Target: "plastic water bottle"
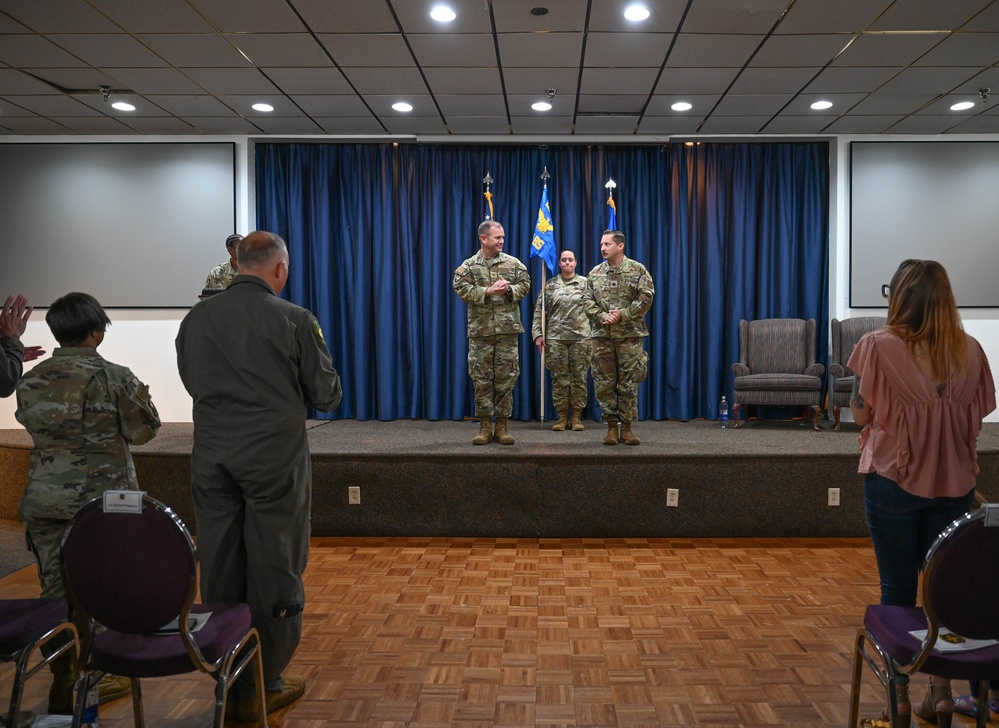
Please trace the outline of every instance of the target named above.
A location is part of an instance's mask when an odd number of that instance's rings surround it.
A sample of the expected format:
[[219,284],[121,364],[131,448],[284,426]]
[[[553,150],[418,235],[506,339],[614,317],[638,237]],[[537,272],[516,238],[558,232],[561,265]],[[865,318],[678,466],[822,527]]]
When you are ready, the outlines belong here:
[[719,422],[721,428],[728,428],[728,415],[729,409],[727,400],[725,396],[722,396],[719,406]]
[[97,681],[90,687],[87,694],[86,705],[83,714],[81,723],[83,728],[98,728],[99,724],[99,695]]

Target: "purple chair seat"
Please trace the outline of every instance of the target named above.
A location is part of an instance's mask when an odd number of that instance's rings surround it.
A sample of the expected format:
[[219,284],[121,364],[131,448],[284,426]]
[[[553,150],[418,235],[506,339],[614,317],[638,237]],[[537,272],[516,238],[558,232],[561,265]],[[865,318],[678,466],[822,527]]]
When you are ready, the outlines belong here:
[[0,600],[0,654],[10,661],[14,659],[18,652],[52,629],[67,621],[70,616],[66,600],[59,598],[44,598],[42,599],[22,599]]

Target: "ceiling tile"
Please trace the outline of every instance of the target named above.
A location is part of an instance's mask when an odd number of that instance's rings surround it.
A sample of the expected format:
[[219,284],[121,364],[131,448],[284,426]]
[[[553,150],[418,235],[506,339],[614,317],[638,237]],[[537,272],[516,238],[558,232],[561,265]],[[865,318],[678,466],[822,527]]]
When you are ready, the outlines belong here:
[[854,37],[848,34],[828,35],[815,34],[798,36],[776,35],[770,37],[752,60],[751,67],[822,67],[831,62],[836,56]]
[[50,39],[69,52],[95,67],[161,67],[167,65],[162,59],[130,35],[119,34],[90,34],[86,35],[51,35]]
[[[237,114],[249,118],[266,118],[274,116],[289,117],[294,117],[306,115],[305,111],[299,107],[290,99],[278,94],[226,95],[219,94],[218,100]],[[257,111],[251,107],[258,103],[268,103],[275,109],[271,112]]]
[[794,96],[785,94],[775,95],[747,95],[729,94],[724,97],[712,113],[713,115],[730,116],[772,116],[780,111]]
[[170,113],[180,117],[234,117],[238,115],[216,98],[208,95],[149,95],[148,100],[156,104]]
[[312,31],[318,33],[336,32],[341,33],[393,33],[399,30],[386,2],[367,2],[359,3],[325,0],[294,0],[294,5]]
[[135,34],[140,33],[195,33],[210,32],[214,29],[184,0],[155,0],[155,2],[137,2],[133,0],[89,0],[91,4],[127,32]]
[[561,68],[530,69],[520,68],[504,68],[503,73],[507,94],[536,94],[544,98],[547,88],[554,88],[561,95],[574,94],[578,83],[579,73],[576,69]]
[[228,117],[190,117],[185,120],[203,134],[256,134],[260,132],[259,128],[241,117],[232,116]]
[[917,60],[916,65],[941,66],[988,66],[999,62],[999,33],[956,33],[946,38],[922,57]]
[[82,60],[60,48],[49,40],[39,36],[13,35],[0,36],[0,58],[9,66],[23,69],[38,68],[80,67],[86,65]]
[[415,63],[401,35],[327,34],[321,34],[318,38],[341,68],[354,67],[411,67]]
[[666,53],[673,38],[672,34],[662,34],[644,33],[640,34],[610,33],[590,33],[587,38],[584,62],[587,67],[601,66],[606,67],[649,67],[660,68],[665,60]]
[[659,68],[586,68],[583,72],[580,93],[585,94],[601,93],[610,90],[622,94],[650,94],[654,86]]
[[[578,68],[580,62],[582,46],[582,34],[552,33],[550,34],[503,34],[498,37],[501,61],[504,68],[519,67],[541,68],[545,69],[559,67]],[[487,58],[494,58],[489,46],[482,50]],[[594,36],[591,34],[587,47],[588,56]],[[622,62],[617,65],[633,65]]]
[[706,134],[754,134],[759,132],[761,128],[769,122],[770,116],[723,116],[711,115],[706,121],[700,132]]
[[37,117],[0,117],[0,125],[8,130],[10,134],[39,135],[61,135],[74,133],[73,129],[49,119]]
[[352,117],[360,117],[372,114],[360,98],[355,95],[324,95],[296,95],[291,98],[298,105],[308,114],[313,117],[330,117],[338,115]]
[[[398,68],[387,71],[382,68],[350,68],[345,70],[346,76],[360,94],[400,95],[410,93],[417,89],[420,94],[427,92],[426,86],[418,71],[414,68]],[[497,88],[487,88],[488,92],[495,92]],[[467,90],[466,86],[460,90]]]
[[337,135],[353,135],[386,134],[385,130],[376,118],[368,116],[357,118],[342,117],[332,118],[318,118],[314,120],[321,125],[325,133]]
[[275,67],[330,67],[333,63],[311,35],[303,33],[290,33],[288,34],[246,34],[225,36],[228,40],[248,58],[253,65]]
[[467,68],[447,69],[429,68],[424,71],[431,90],[434,94],[459,94],[465,92],[476,94],[487,93],[501,93],[501,88],[498,70],[493,68]]
[[644,21],[638,22],[629,21],[622,16],[627,4],[615,2],[593,2],[589,4],[590,10],[589,32],[672,33],[677,31],[687,2],[677,2],[648,4],[652,13],[650,17]]
[[171,65],[178,68],[193,67],[215,67],[232,68],[247,67],[251,64],[233,45],[220,35],[202,35],[178,34],[176,35],[143,35],[138,38]]
[[748,62],[752,54],[764,39],[763,35],[737,35],[695,34],[683,33],[678,38],[669,58],[668,67],[673,68],[735,67],[740,68]]
[[953,28],[968,21],[983,8],[990,4],[990,0],[948,0],[944,2],[914,2],[894,3],[888,7],[882,15],[872,23],[871,30],[894,31],[906,30],[910,31],[945,30]]
[[820,94],[835,93],[866,92],[874,91],[902,69],[892,67],[873,67],[869,68],[826,68],[805,88],[803,92]]
[[648,99],[648,95],[611,95],[589,94],[580,99],[578,106],[579,113],[589,113],[593,112],[608,113],[627,113],[637,115],[642,112]]
[[572,130],[572,116],[539,116],[514,116],[511,120],[512,131],[516,134],[569,134]]
[[[852,108],[867,96],[863,93],[851,94],[825,94],[803,93],[793,99],[782,113],[790,116],[801,117],[806,116],[827,117],[823,123],[828,123],[828,117],[839,116]],[[810,108],[811,104],[817,101],[828,101],[834,105],[828,109],[814,110]]]
[[20,96],[17,100],[18,105],[38,115],[53,117],[67,117],[104,115],[102,111],[95,109],[84,102],[83,97],[76,97],[64,95],[39,95],[35,96]]
[[292,5],[284,0],[189,0],[192,6],[216,28],[224,33],[255,32],[301,32],[304,26],[292,10]]
[[632,135],[638,125],[639,118],[637,114],[633,116],[580,116],[576,118],[575,130],[577,134],[617,134]]
[[753,0],[753,2],[734,2],[730,0],[699,0],[691,4],[682,29],[684,33],[737,33],[766,34],[776,24],[788,5],[787,0]]
[[798,0],[790,6],[789,12],[778,27],[776,33],[780,34],[789,33],[795,34],[824,33],[858,33],[866,29],[894,0],[837,0],[833,2],[826,0]]
[[439,116],[427,117],[415,117],[411,116],[403,117],[389,117],[381,116],[382,122],[391,134],[442,134],[447,133],[447,129]]
[[64,117],[59,120],[77,133],[91,135],[111,135],[134,134],[136,130],[116,119],[106,116],[90,116],[86,117]]
[[256,118],[252,119],[253,123],[258,126],[267,134],[318,134],[323,132],[322,126],[314,120],[303,116],[301,117],[276,117]]
[[868,96],[851,108],[850,113],[854,115],[875,115],[879,114],[892,115],[904,115],[916,112],[936,97],[932,94],[919,94],[897,95],[879,92]]
[[113,88],[125,88],[142,95],[153,94],[197,94],[203,92],[198,86],[181,72],[172,68],[156,69],[144,69],[121,68],[109,70],[109,75],[113,76],[114,82],[109,85]]
[[939,94],[948,92],[976,74],[977,68],[946,67],[942,68],[926,67],[911,67],[905,69],[881,86],[877,91],[895,94],[902,93],[921,93]]
[[740,68],[665,68],[656,88],[656,95],[665,94],[676,95],[720,94],[728,88],[739,72]]
[[878,134],[895,123],[902,117],[898,116],[872,116],[846,115],[833,121],[824,129],[824,133],[841,134]]
[[[697,95],[667,94],[655,95],[650,103],[646,113],[650,115],[659,115],[682,117],[696,117],[698,121],[713,108],[720,98],[719,94]],[[677,102],[684,102],[692,104],[692,108],[686,111],[678,112],[671,109],[672,104]]]
[[[587,8],[587,0],[558,0],[558,2],[540,3],[535,0],[504,0],[500,3],[492,3],[498,33],[555,33],[560,32],[583,33],[583,21]],[[540,5],[548,8],[548,13],[543,15],[535,15],[530,11]]]
[[504,116],[448,116],[448,126],[454,134],[506,134],[509,127],[505,114]]
[[273,85],[255,68],[190,68],[184,72],[196,83],[210,93],[218,95],[225,94],[269,94],[277,91]]
[[483,94],[479,95],[459,94],[440,94],[435,97],[441,109],[450,122],[451,118],[457,116],[474,116],[474,118],[497,117],[502,117],[506,124],[506,111],[503,99],[500,95]]
[[[433,4],[428,2],[392,2],[404,32],[409,33],[489,33],[491,28],[487,6],[482,0],[448,0],[447,4],[455,10],[457,17],[452,23],[440,23],[430,18],[429,12]],[[504,4],[518,0],[504,0]]]
[[139,117],[128,119],[127,125],[139,133],[157,135],[182,134],[196,134],[198,130],[182,119],[167,117],[158,118],[148,117]]
[[890,129],[891,133],[916,134],[937,134],[944,133],[962,120],[953,117],[934,115],[914,115],[902,119]]
[[691,134],[695,133],[700,122],[700,118],[684,117],[678,116],[647,116],[643,118],[639,130],[641,134]]
[[999,32],[999,3],[993,2],[985,8],[966,24],[960,27],[962,31],[973,32]]
[[337,95],[354,93],[339,70],[331,68],[282,69],[262,68],[263,73],[286,94],[328,94]]
[[[447,67],[451,66],[466,67],[496,67],[496,57],[492,36],[488,34],[452,34],[415,34],[407,36],[419,64],[424,67]],[[500,46],[503,47],[505,36],[500,36]]]
[[811,116],[782,114],[770,120],[766,125],[761,128],[761,133],[774,134],[819,134],[830,122],[830,116]]
[[912,63],[943,39],[942,35],[934,34],[906,35],[864,34],[860,36],[833,61],[832,65],[857,67],[872,66],[905,66]]
[[747,68],[737,78],[731,88],[731,93],[750,94],[760,94],[784,92],[796,92],[808,85],[810,81],[818,75],[820,68]]
[[36,0],[3,0],[2,12],[37,33],[102,33],[115,32],[120,30],[109,20],[103,16],[88,3],[83,0],[59,0],[57,10],[48,2],[40,2]]
[[47,94],[58,93],[52,87],[41,78],[42,74],[38,72],[31,74],[12,69],[0,69],[0,96],[12,94]]

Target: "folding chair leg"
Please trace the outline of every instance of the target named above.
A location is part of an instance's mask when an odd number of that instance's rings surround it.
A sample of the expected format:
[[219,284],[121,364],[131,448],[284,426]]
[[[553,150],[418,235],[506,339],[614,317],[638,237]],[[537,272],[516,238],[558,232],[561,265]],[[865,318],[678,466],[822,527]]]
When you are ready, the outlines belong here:
[[856,638],[854,646],[854,661],[851,692],[850,712],[848,728],[857,728],[859,717],[859,697],[862,672],[863,659],[861,650],[865,635],[861,629]]
[[142,700],[141,680],[135,676],[131,678],[133,712],[135,728],[144,728],[144,712]]

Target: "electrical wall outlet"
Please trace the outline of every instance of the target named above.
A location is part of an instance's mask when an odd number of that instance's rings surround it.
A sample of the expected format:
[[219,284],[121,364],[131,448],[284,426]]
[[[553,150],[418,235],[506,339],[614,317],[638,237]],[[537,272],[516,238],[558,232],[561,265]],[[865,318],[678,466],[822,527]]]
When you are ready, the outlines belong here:
[[360,494],[360,486],[348,486],[348,505],[360,505],[361,501]]
[[840,488],[828,488],[828,499],[827,504],[830,506],[840,506]]
[[679,491],[677,488],[668,488],[666,498],[666,507],[678,507],[678,503]]

